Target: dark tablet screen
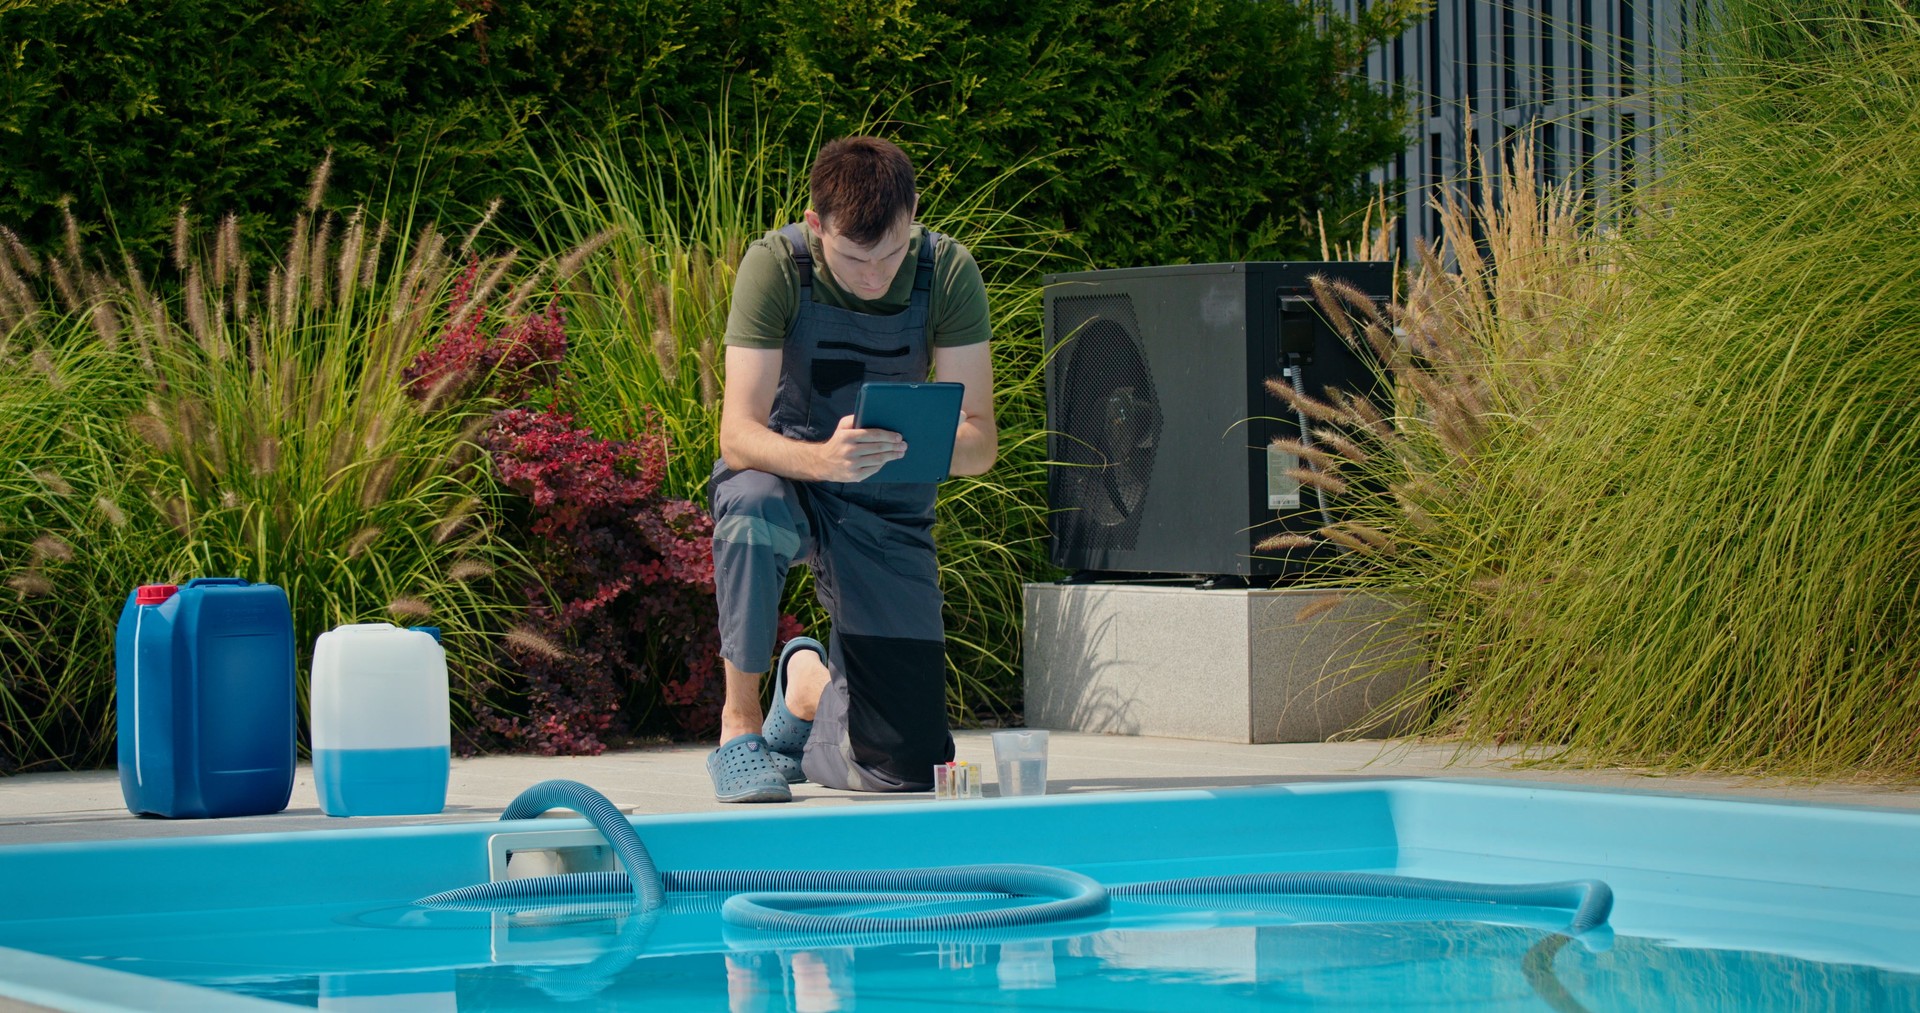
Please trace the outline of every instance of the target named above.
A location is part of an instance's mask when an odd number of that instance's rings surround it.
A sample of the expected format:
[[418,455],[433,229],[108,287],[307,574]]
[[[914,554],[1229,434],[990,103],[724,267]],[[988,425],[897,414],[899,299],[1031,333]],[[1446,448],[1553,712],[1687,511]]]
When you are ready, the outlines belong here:
[[920,383],[866,383],[860,388],[855,407],[855,425],[859,428],[878,428],[900,433],[908,444],[905,457],[887,464],[865,481],[897,483],[933,483],[948,478],[954,441],[959,423],[964,385],[956,382],[928,382]]

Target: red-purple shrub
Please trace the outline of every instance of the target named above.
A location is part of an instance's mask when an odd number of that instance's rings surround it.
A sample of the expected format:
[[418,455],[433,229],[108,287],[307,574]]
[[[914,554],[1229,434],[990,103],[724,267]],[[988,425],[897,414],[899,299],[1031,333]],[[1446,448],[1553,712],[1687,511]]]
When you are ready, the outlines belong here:
[[[669,447],[650,417],[641,420],[640,437],[627,441],[601,439],[559,410],[519,406],[499,411],[482,441],[502,482],[524,499],[524,512],[512,520],[544,586],[527,585],[528,624],[505,638],[505,652],[522,678],[504,689],[514,698],[475,708],[484,730],[502,744],[549,754],[598,754],[610,738],[653,723],[651,710],[663,703],[666,722],[679,733],[705,734],[717,728],[724,683],[719,662],[710,518],[697,504],[659,495]],[[487,333],[484,303],[462,312],[478,269],[469,269],[455,292],[455,320],[438,343],[415,361],[406,374],[413,395],[436,405],[461,394],[495,397],[513,406],[558,383],[566,345],[564,318],[555,307]],[[782,617],[782,637],[799,634],[797,620]]]
[[567,349],[564,316],[556,300],[545,311],[506,324],[490,336],[484,331],[488,313],[486,301],[472,301],[472,291],[481,265],[476,258],[456,282],[449,309],[454,317],[440,339],[402,372],[410,394],[437,406],[463,394],[477,381],[483,383],[482,393],[511,405],[559,382],[559,368]]

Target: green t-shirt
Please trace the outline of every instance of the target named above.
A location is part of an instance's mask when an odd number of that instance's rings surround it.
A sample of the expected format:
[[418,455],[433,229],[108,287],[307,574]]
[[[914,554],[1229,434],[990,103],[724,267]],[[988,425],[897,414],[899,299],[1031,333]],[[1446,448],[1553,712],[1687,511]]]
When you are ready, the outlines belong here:
[[[800,284],[787,241],[777,232],[771,232],[749,245],[738,267],[724,340],[727,345],[774,349],[780,348],[798,313]],[[962,244],[945,237],[936,243],[927,332],[930,347],[952,347],[990,340],[991,336],[987,297],[978,264]],[[867,314],[890,315],[906,310],[910,304],[918,255],[928,236],[926,227],[916,224],[911,231],[907,253],[885,297],[868,301],[847,293],[835,282],[823,256],[818,237],[806,230],[813,262],[814,301]]]

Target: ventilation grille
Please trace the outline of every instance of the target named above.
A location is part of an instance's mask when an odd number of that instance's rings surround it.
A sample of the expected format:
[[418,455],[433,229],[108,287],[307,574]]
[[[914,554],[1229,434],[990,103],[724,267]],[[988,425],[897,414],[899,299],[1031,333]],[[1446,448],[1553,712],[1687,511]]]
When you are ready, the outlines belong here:
[[1139,329],[1129,297],[1122,295],[1059,298],[1053,302],[1052,333],[1061,337],[1047,396],[1051,412],[1049,502],[1056,510],[1053,527],[1056,543],[1092,549],[1133,550],[1140,526],[1140,511],[1149,489],[1162,427],[1161,405],[1139,340]]

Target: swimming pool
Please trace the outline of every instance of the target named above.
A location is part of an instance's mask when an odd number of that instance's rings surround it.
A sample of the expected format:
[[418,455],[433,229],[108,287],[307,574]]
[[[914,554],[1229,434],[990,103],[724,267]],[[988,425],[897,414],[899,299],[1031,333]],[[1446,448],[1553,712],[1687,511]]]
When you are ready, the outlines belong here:
[[1616,894],[1610,930],[1571,940],[1555,931],[1566,912],[1484,905],[1230,896],[1178,901],[1120,898],[1098,919],[934,939],[784,939],[723,926],[717,896],[678,896],[657,923],[644,925],[617,905],[553,906],[510,914],[424,910],[409,903],[425,894],[488,880],[505,854],[596,862],[587,824],[565,820],[0,848],[0,995],[61,1009],[518,1009],[948,1010],[986,1006],[1052,1010],[1429,1009],[1594,1010],[1703,1009],[1920,1010],[1920,814],[1458,781],[1373,781],[1182,791],[636,818],[633,822],[660,869],[768,868],[855,869],[1017,862],[1063,867],[1111,885],[1177,876],[1336,869],[1498,883],[1601,878]]

